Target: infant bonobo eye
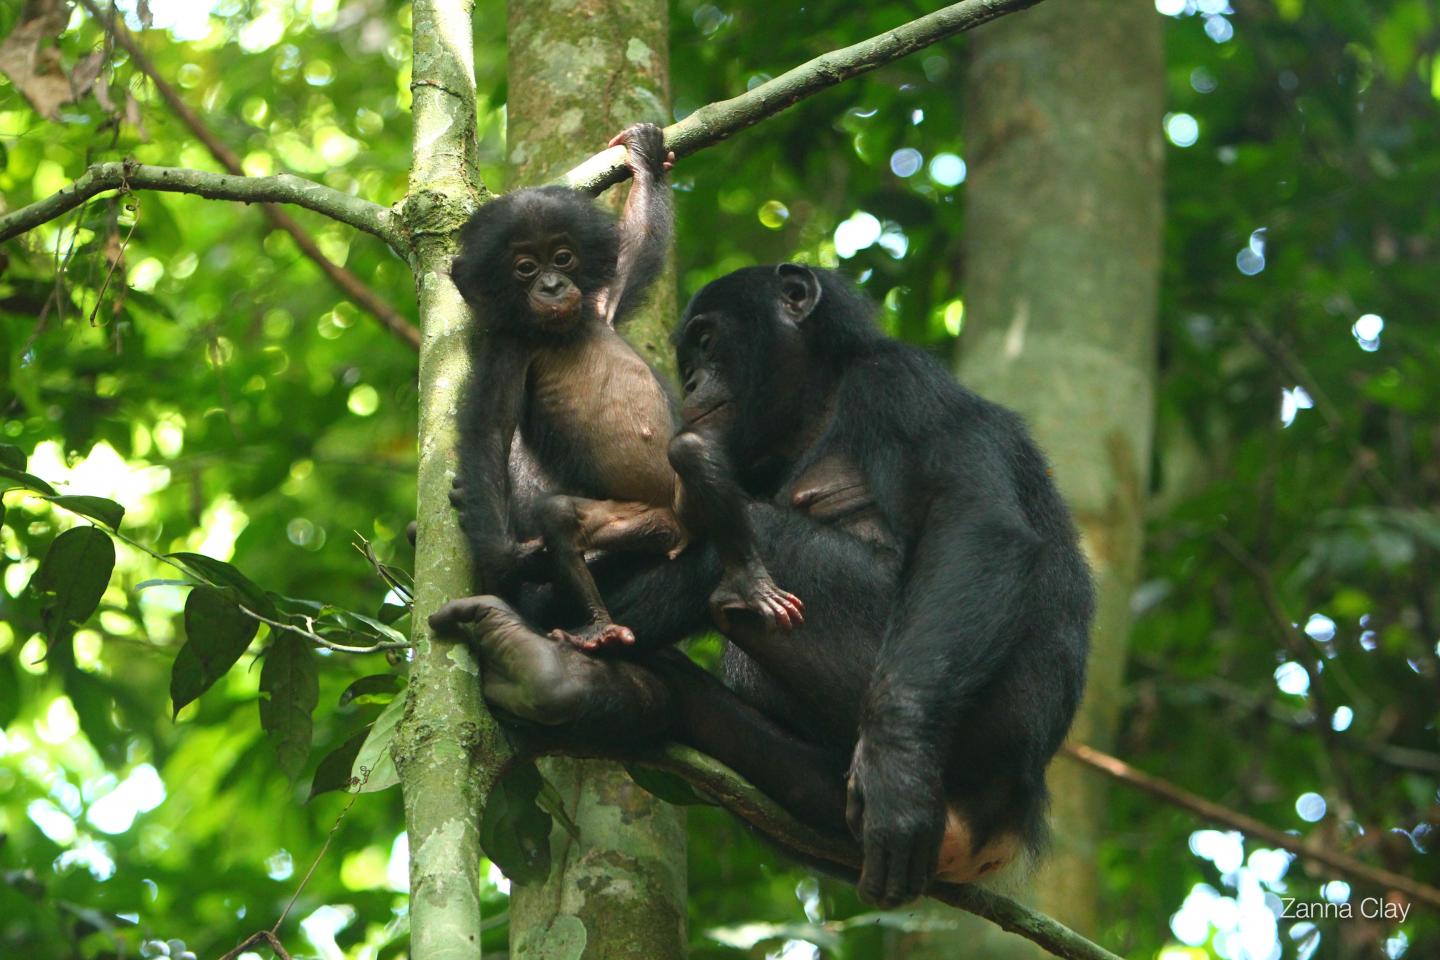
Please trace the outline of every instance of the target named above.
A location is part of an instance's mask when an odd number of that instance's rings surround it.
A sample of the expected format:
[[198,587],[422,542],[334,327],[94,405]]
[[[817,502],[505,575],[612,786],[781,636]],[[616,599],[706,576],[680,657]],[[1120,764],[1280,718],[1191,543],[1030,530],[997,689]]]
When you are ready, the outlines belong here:
[[540,264],[535,258],[528,256],[522,256],[516,258],[514,262],[514,273],[517,278],[524,280],[529,280],[536,276],[540,269]]
[[573,251],[567,248],[562,247],[555,252],[552,258],[552,263],[554,267],[563,270],[567,270],[573,268],[577,262],[577,258]]

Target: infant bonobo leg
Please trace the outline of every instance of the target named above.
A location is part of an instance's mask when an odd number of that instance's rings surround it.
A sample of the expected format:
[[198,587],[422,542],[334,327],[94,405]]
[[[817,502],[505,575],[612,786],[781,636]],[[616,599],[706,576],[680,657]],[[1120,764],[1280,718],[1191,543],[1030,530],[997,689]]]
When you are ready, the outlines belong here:
[[701,531],[713,541],[724,565],[724,573],[710,600],[712,615],[722,631],[728,630],[728,614],[733,611],[749,611],[761,617],[767,626],[790,629],[804,623],[804,606],[799,598],[777,586],[761,559],[746,510],[748,499],[738,485],[721,444],[701,431],[686,428],[672,439],[668,456],[682,483],[681,510],[685,524]]
[[584,607],[589,622],[577,631],[552,630],[552,636],[569,641],[585,651],[634,644],[634,633],[628,628],[614,622],[585,562],[586,550],[664,553],[683,547],[685,535],[671,508],[628,501],[591,500],[559,495],[548,498],[539,510],[545,544],[552,561],[555,581]]
[[485,700],[499,713],[546,729],[538,733],[541,741],[588,754],[611,756],[656,746],[670,735],[673,715],[672,696],[662,678],[638,664],[624,660],[591,657],[562,640],[536,633],[507,603],[493,596],[474,596],[448,602],[428,621],[437,634],[466,638],[471,643],[480,662]]

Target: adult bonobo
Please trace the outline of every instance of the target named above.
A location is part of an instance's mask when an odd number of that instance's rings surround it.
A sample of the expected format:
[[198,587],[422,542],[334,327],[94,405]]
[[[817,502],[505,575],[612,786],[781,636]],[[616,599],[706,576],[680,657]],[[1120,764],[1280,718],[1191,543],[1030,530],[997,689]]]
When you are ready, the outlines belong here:
[[[1044,836],[1045,767],[1063,739],[1081,697],[1093,587],[1072,524],[1040,454],[1015,415],[965,390],[933,359],[876,331],[872,307],[836,274],[795,264],[739,270],[705,287],[691,302],[675,339],[686,391],[681,420],[700,432],[680,449],[712,475],[733,477],[728,495],[761,501],[741,510],[763,560],[807,599],[805,626],[783,636],[743,613],[730,619],[723,689],[673,650],[644,659],[594,658],[540,636],[498,601],[471,598],[441,610],[436,626],[475,622],[492,704],[583,749],[628,750],[668,734],[714,754],[817,827],[849,827],[863,843],[862,897],[890,906],[918,896],[932,877],[971,880]],[[700,548],[677,559],[601,578],[607,600],[645,648],[671,642],[704,624],[705,599],[722,577],[714,553]]]

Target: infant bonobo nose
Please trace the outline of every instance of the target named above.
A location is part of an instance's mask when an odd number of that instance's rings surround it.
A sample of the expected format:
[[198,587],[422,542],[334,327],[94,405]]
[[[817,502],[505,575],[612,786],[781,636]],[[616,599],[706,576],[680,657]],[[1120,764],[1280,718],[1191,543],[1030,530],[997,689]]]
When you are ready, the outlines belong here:
[[547,272],[541,276],[539,286],[540,291],[544,294],[549,295],[555,295],[560,293],[564,288],[567,281],[563,275],[552,272]]

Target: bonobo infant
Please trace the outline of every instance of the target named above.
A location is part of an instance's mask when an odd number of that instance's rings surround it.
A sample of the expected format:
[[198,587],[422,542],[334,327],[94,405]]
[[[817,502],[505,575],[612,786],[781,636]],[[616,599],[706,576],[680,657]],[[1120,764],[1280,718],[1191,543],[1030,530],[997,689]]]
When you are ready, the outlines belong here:
[[541,634],[558,616],[537,594],[516,611],[492,596],[449,603],[430,619],[436,630],[465,630],[477,643],[487,701],[546,742],[572,752],[627,755],[673,738],[717,757],[813,827],[853,833],[863,849],[858,891],[867,900],[890,907],[919,895],[934,878],[966,880],[989,876],[1022,848],[1042,845],[1047,799],[1044,770],[1066,734],[1083,690],[1094,591],[1075,529],[1044,459],[1015,414],[966,390],[928,353],[884,336],[875,326],[873,306],[840,275],[798,264],[745,268],[705,286],[689,304],[675,339],[685,393],[681,419],[692,428],[681,458],[700,465],[764,563],[806,599],[805,623],[783,635],[756,616],[735,615],[726,626],[723,685],[675,649],[660,649],[710,625],[707,601],[729,576],[718,544],[703,539],[672,561],[640,556],[613,557],[594,568],[609,608],[634,631],[644,657],[594,657]]
[[[677,556],[695,533],[712,538],[727,570],[713,597],[718,611],[743,607],[787,629],[803,620],[801,601],[775,585],[743,527],[726,523],[727,492],[713,489],[711,476],[687,454],[692,438],[683,433],[671,441],[676,422],[670,394],[651,368],[615,330],[660,275],[674,222],[665,173],[673,161],[658,126],[639,123],[610,141],[625,146],[633,183],[619,224],[578,191],[556,186],[518,190],[482,206],[465,226],[451,278],[488,327],[473,334],[474,376],[460,419],[460,467],[453,496],[484,587],[511,596],[522,580],[552,579],[570,602],[583,608],[585,624],[554,634],[586,649],[634,643],[633,631],[614,621],[585,563],[586,551],[645,552]],[[516,429],[548,486],[538,503],[516,504],[509,469]],[[533,519],[541,536],[524,542],[515,533],[519,512]]]

